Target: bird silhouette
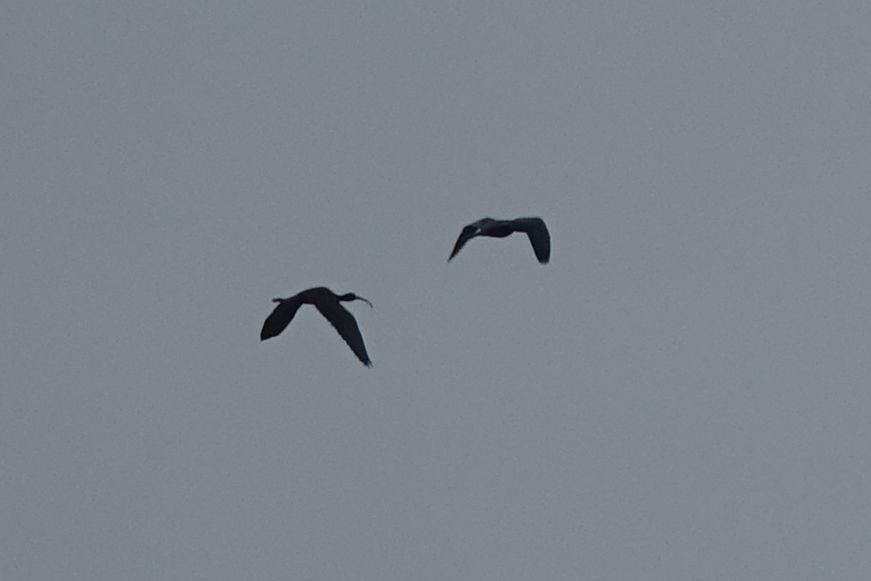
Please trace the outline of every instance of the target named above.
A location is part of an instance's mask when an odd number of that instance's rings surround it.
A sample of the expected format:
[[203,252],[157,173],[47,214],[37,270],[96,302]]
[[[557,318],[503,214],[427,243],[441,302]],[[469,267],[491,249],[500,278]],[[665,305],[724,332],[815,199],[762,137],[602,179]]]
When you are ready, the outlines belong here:
[[454,258],[465,244],[472,238],[479,236],[502,238],[506,237],[515,232],[526,232],[539,264],[547,264],[550,257],[550,236],[544,221],[538,217],[519,218],[512,220],[497,220],[487,217],[465,226],[459,236],[449,257],[448,261]]
[[286,328],[302,304],[312,304],[332,325],[362,363],[370,368],[372,363],[369,357],[359,328],[353,315],[339,303],[343,301],[347,302],[358,300],[365,302],[372,308],[372,304],[368,300],[353,293],[338,295],[326,287],[315,287],[303,291],[291,297],[272,299],[277,305],[264,322],[260,336],[262,341],[278,335]]

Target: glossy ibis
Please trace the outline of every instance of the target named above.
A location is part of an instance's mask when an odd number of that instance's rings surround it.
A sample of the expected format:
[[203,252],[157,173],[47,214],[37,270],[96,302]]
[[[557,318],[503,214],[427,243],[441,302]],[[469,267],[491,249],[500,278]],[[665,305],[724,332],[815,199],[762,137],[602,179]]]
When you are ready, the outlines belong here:
[[338,295],[326,287],[315,287],[303,291],[289,298],[274,298],[272,302],[279,303],[264,322],[260,335],[261,341],[278,335],[286,328],[293,318],[300,306],[304,304],[312,304],[331,323],[361,362],[368,366],[373,365],[367,353],[361,333],[354,316],[339,303],[343,301],[347,302],[358,300],[365,302],[372,308],[372,304],[368,300],[353,293]]
[[496,220],[488,217],[477,221],[464,227],[455,244],[448,261],[455,257],[468,240],[477,236],[504,238],[515,232],[524,232],[528,237],[537,259],[542,264],[547,264],[550,257],[550,235],[544,222],[541,218],[535,217],[518,218],[513,220]]

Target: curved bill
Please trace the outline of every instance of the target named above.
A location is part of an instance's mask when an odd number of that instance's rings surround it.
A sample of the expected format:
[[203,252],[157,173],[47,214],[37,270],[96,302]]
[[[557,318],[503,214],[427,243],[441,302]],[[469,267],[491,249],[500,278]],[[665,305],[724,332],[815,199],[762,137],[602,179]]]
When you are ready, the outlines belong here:
[[360,300],[364,302],[370,306],[370,308],[374,308],[371,302],[368,300],[358,295],[356,295],[356,299]]

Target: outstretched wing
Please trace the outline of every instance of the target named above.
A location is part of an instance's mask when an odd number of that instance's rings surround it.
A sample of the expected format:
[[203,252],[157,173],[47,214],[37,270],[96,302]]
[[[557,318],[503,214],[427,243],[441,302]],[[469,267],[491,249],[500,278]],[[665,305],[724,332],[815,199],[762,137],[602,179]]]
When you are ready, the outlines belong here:
[[297,300],[287,300],[277,301],[278,304],[269,316],[265,319],[260,335],[261,341],[278,335],[287,327],[295,315],[302,303]]
[[537,259],[542,264],[548,264],[550,256],[550,236],[547,228],[543,220],[537,217],[531,217],[529,218],[519,218],[514,221],[519,229],[527,234]]
[[350,347],[360,361],[370,367],[372,363],[369,357],[360,331],[356,321],[352,314],[348,311],[337,301],[318,301],[315,305],[318,310],[332,325],[337,330],[339,334]]
[[456,242],[452,251],[448,259],[448,261],[455,257],[460,250],[466,243],[470,239],[477,235],[481,229],[474,225],[469,225],[464,227]]

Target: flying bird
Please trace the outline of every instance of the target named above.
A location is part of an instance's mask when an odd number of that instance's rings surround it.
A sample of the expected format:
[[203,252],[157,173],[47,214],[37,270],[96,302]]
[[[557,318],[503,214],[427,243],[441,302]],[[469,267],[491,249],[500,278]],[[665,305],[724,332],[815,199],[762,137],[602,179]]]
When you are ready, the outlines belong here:
[[455,257],[468,240],[477,236],[484,236],[500,238],[504,238],[515,232],[524,232],[528,237],[539,264],[547,264],[550,257],[550,236],[544,221],[538,217],[519,218],[512,220],[496,220],[488,217],[477,221],[464,227],[455,244],[448,261]]
[[335,328],[357,357],[366,367],[371,367],[372,363],[367,353],[363,339],[355,318],[339,303],[360,300],[372,307],[371,302],[364,298],[351,293],[337,295],[327,287],[314,287],[287,298],[273,298],[272,301],[278,304],[264,322],[260,336],[262,341],[278,335],[286,328],[302,304],[312,304],[331,324]]

